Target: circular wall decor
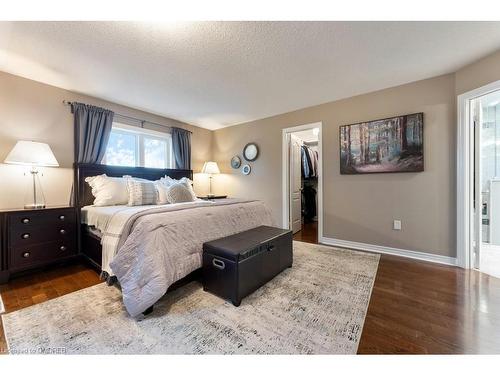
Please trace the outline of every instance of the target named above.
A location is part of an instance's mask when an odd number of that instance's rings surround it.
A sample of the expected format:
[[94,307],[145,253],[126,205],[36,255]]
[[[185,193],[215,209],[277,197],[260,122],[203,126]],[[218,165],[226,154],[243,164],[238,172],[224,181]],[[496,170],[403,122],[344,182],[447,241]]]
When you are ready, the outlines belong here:
[[251,169],[250,165],[246,164],[244,165],[243,165],[242,169],[242,173],[245,175],[249,175],[251,171]]
[[256,143],[249,143],[244,147],[243,152],[243,157],[248,161],[253,161],[257,159],[259,153],[259,149]]
[[236,155],[232,157],[230,163],[232,168],[234,169],[238,169],[241,165],[241,160],[239,156],[237,155]]

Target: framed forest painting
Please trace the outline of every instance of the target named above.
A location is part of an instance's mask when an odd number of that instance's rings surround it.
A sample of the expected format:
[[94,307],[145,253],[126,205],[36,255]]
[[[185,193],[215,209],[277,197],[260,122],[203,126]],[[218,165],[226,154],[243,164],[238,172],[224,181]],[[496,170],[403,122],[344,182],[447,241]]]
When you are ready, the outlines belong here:
[[348,125],[340,126],[340,174],[356,174],[402,172],[419,172],[424,170],[423,143],[423,113],[418,113]]

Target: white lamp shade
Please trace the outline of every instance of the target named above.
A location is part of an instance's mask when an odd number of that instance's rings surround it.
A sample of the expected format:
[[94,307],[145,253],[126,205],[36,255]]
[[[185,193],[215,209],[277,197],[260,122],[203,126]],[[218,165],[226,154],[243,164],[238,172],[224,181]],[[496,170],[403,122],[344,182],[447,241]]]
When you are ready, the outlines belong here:
[[28,141],[18,141],[14,147],[7,156],[4,162],[9,164],[13,164],[37,166],[46,166],[57,167],[59,165],[49,145],[44,143]]
[[208,161],[209,162],[205,162],[203,167],[201,173],[212,174],[219,174],[220,172],[219,168],[216,162]]

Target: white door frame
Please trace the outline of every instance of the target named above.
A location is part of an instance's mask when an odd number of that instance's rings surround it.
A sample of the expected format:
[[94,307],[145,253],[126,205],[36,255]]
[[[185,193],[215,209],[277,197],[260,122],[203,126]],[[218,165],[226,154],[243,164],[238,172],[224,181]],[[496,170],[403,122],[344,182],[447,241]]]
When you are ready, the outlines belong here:
[[471,104],[472,100],[495,91],[500,90],[500,80],[457,96],[457,115],[458,119],[457,140],[457,232],[457,264],[461,267],[469,269],[473,267],[472,260],[473,243],[474,239],[472,234],[474,224],[473,197],[474,191],[473,187],[474,159],[474,140],[473,133]]
[[318,185],[318,214],[318,240],[323,237],[323,170],[322,137],[322,122],[318,122],[291,127],[282,129],[282,220],[284,229],[289,229],[290,220],[289,199],[290,192],[289,189],[289,159],[288,146],[289,134],[296,132],[315,128],[319,128],[318,139],[318,154],[319,158],[318,165],[319,170]]

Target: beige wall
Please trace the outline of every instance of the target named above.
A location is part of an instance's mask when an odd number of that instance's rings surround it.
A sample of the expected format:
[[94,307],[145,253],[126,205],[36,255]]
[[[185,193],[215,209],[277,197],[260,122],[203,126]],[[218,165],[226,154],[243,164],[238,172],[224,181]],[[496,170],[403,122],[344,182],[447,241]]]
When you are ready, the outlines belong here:
[[455,75],[456,79],[456,94],[458,95],[485,85],[495,81],[500,80],[500,51],[488,56],[457,71]]
[[[50,145],[61,167],[57,168],[43,168],[42,182],[48,205],[68,204],[72,181],[73,145],[73,120],[69,107],[63,105],[62,100],[79,101],[104,107],[119,113],[167,125],[182,127],[192,131],[192,164],[195,172],[201,169],[203,162],[210,159],[212,155],[212,131],[196,127],[173,120],[133,109],[88,96],[82,95],[5,73],[0,72],[0,162],[3,161],[18,139],[46,142]],[[22,207],[24,203],[24,194],[29,177],[24,176],[26,168],[12,165],[0,164],[0,209]],[[206,191],[207,181],[200,176],[195,176],[195,187],[200,194]]]
[[[321,121],[323,125],[324,219],[324,236],[339,239],[420,251],[455,257],[455,96],[454,75],[451,74],[321,105],[237,126],[217,130],[214,134],[214,157],[227,174],[219,176],[216,182],[218,192],[239,196],[263,199],[272,209],[276,222],[281,225],[281,145],[283,128]],[[338,134],[340,125],[411,113],[424,112],[424,123],[425,171],[420,173],[380,174],[347,176],[339,174],[339,145]],[[252,164],[252,175],[246,176],[229,168],[229,159],[236,154],[241,155],[243,146],[252,140],[260,146],[261,156]],[[392,219],[402,219],[403,231],[392,231]]]
[[[0,162],[19,138],[49,142],[62,168],[45,168],[43,180],[48,203],[52,205],[68,203],[72,180],[73,144],[72,117],[68,108],[61,104],[63,99],[80,101],[109,108],[117,112],[160,123],[188,128],[193,131],[193,170],[199,171],[204,161],[215,158],[224,173],[214,179],[214,192],[264,200],[271,207],[277,225],[281,223],[281,129],[313,122],[323,121],[324,160],[324,236],[333,238],[420,251],[455,257],[455,139],[456,95],[500,79],[500,51],[461,69],[455,73],[296,111],[213,132],[94,98],[64,90],[0,72]],[[339,175],[338,129],[340,125],[415,112],[425,113],[425,172],[419,173],[345,176]],[[26,178],[23,168],[0,164],[0,209],[23,206]],[[248,177],[229,168],[229,159],[236,154],[241,155],[242,147],[249,141],[257,142],[262,150],[259,159],[251,164],[253,171]],[[204,176],[195,174],[195,187],[200,194],[206,193],[208,180]],[[401,219],[404,225],[401,232],[392,230],[392,219]]]

